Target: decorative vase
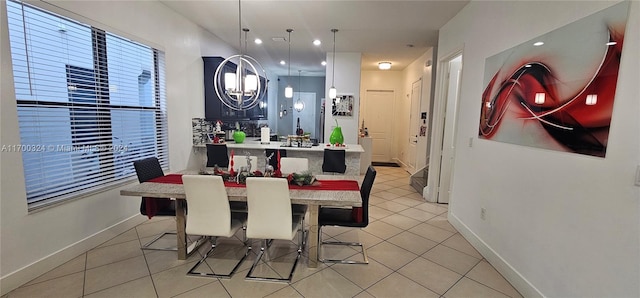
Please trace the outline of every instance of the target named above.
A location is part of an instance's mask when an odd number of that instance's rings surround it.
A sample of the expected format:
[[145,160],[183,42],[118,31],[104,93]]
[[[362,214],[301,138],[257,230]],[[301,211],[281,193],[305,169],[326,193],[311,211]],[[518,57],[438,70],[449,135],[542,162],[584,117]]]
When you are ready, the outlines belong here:
[[245,139],[246,135],[245,132],[241,131],[235,131],[233,134],[233,138],[236,143],[243,143]]
[[333,130],[331,134],[329,139],[330,143],[334,145],[337,144],[343,144],[344,142],[344,138],[340,126],[336,126]]

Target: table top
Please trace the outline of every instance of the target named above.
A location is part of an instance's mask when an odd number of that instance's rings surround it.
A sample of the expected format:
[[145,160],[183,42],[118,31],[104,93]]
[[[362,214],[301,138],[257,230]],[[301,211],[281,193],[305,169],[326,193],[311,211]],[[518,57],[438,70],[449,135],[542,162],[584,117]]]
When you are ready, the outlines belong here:
[[[292,203],[297,204],[333,206],[350,206],[361,207],[360,191],[311,190],[307,189],[291,189],[290,194]],[[145,182],[134,186],[120,190],[120,195],[126,196],[167,198],[184,199],[186,198],[183,185],[181,184],[159,183]],[[246,201],[247,192],[245,187],[225,187],[230,201]],[[359,180],[359,176],[329,175],[319,175],[315,177],[319,180]],[[180,174],[197,174],[197,172],[191,171],[181,171]]]

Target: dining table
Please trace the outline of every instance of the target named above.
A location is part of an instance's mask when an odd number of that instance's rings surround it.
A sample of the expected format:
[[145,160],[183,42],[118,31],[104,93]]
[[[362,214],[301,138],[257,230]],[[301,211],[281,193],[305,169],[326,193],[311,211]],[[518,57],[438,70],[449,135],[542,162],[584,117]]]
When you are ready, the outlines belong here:
[[[362,207],[362,202],[359,189],[327,189],[327,187],[290,187],[291,204],[303,204],[308,206],[308,213],[306,221],[308,225],[308,237],[307,241],[308,255],[308,267],[317,268],[320,246],[318,242],[319,236],[318,218],[320,206],[337,207]],[[171,198],[181,201],[187,200],[182,183],[170,183],[144,182],[134,186],[125,188],[120,191],[120,196],[128,196],[152,198]],[[191,243],[187,244],[186,223],[188,218],[184,202],[177,202],[176,211],[177,256],[179,260],[186,260],[206,239],[202,237]],[[246,187],[226,183],[225,188],[230,201],[247,201]],[[361,176],[343,175],[314,175],[320,185],[322,181],[331,180],[360,181]],[[179,175],[191,175],[202,174],[198,171],[185,170],[175,173]]]

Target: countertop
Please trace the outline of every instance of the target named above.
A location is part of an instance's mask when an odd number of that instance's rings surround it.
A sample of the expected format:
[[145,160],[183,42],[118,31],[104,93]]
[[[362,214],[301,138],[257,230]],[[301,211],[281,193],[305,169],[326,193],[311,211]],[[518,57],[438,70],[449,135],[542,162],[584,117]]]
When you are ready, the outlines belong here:
[[[289,147],[281,146],[283,142],[272,141],[268,144],[263,144],[258,141],[246,141],[239,144],[232,141],[225,142],[228,148],[237,149],[282,149],[294,151],[300,151],[321,152],[325,149],[333,149],[340,150],[344,149],[348,153],[361,153],[365,152],[362,146],[358,144],[346,144],[346,147],[340,147],[326,146],[329,144],[323,143],[318,144],[318,146],[306,147]],[[193,147],[200,148],[206,147],[204,144],[198,144]]]

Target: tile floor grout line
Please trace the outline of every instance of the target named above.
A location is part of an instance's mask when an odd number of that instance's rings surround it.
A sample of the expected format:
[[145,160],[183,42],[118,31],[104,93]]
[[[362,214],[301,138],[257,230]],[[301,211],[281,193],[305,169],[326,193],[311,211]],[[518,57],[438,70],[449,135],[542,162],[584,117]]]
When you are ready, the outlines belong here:
[[150,274],[148,275],[150,279],[156,295],[156,297],[159,297],[158,290],[155,284],[155,282],[153,278],[153,274],[151,272],[149,267],[149,263],[147,259],[147,256],[142,249],[142,242],[140,238],[140,236],[137,229],[136,228],[135,232],[139,242],[141,246],[140,250],[142,250],[142,254],[145,261],[145,265],[148,273]]
[[86,296],[85,295],[86,279],[87,270],[88,256],[88,252],[86,252],[84,253],[85,257],[84,267],[83,276],[83,282],[82,293],[82,297]]

